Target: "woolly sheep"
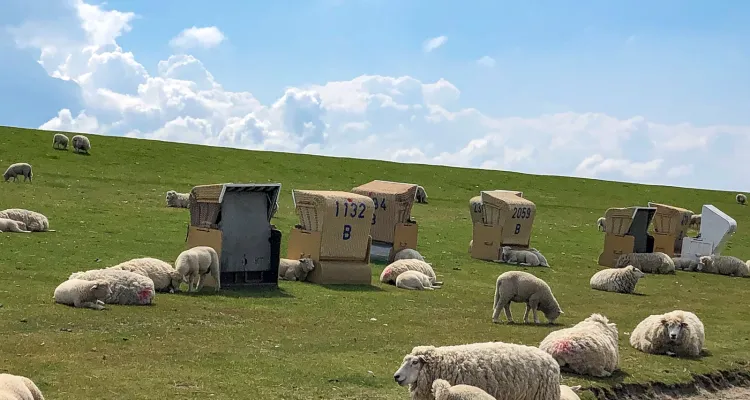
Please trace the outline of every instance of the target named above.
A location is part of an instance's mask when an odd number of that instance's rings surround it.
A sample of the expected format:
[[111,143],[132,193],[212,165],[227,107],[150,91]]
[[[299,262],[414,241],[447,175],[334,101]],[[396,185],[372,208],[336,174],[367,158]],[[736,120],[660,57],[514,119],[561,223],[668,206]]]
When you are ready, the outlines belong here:
[[37,212],[24,209],[12,208],[14,209],[7,209],[0,211],[0,218],[5,218],[23,222],[28,230],[34,232],[55,232],[54,230],[50,230],[48,218],[44,215]]
[[166,262],[155,258],[147,257],[137,258],[129,260],[108,268],[133,272],[150,278],[154,283],[154,287],[157,292],[165,292],[174,293],[179,291],[181,277],[174,267]]
[[739,204],[744,205],[746,204],[747,200],[746,195],[740,193],[736,195],[736,200]]
[[278,274],[280,279],[292,281],[305,281],[308,275],[315,267],[313,260],[310,258],[303,258],[296,260],[281,258],[280,260]]
[[0,218],[0,232],[5,232],[26,233],[30,233],[32,232],[26,229],[26,225],[22,222],[6,218]]
[[431,400],[433,383],[437,379],[443,379],[454,385],[471,385],[483,390],[498,400],[560,400],[560,371],[559,366],[552,356],[535,347],[501,342],[478,343],[439,347],[429,346],[416,346],[405,356],[401,365],[394,375],[395,381],[402,386],[409,386],[411,400]]
[[539,251],[535,248],[529,248],[528,251],[533,253],[537,256],[538,260],[539,258],[540,266],[549,267],[549,265],[545,256]]
[[167,207],[184,208],[188,208],[189,198],[189,193],[179,193],[173,190],[166,191],[166,201]]
[[721,256],[711,255],[709,256],[700,256],[697,265],[696,270],[700,272],[725,275],[739,277],[748,277],[750,273],[747,263],[736,257],[732,256]]
[[26,377],[18,375],[14,375],[6,373],[0,373],[0,399],[5,400],[44,400],[43,394],[33,381]]
[[105,301],[111,294],[111,289],[109,283],[105,280],[87,280],[74,278],[64,281],[56,287],[53,297],[55,302],[60,304],[69,305],[78,308],[87,308],[97,310],[104,310]]
[[205,275],[210,274],[216,282],[215,292],[220,291],[220,265],[217,252],[212,248],[208,246],[196,246],[180,253],[175,262],[175,267],[181,278],[184,282],[188,284],[188,292],[199,291],[203,288],[205,281]]
[[566,328],[551,332],[540,343],[539,348],[553,356],[561,368],[565,367],[577,374],[598,377],[609,377],[618,367],[619,362],[618,339],[618,332],[616,324],[612,323],[604,316],[600,314],[592,314],[592,315],[570,328]]
[[72,139],[73,150],[77,153],[84,151],[87,155],[91,147],[90,140],[86,136],[80,135],[75,135]]
[[690,221],[689,227],[694,229],[696,230],[700,230],[702,217],[702,214],[695,214],[691,216]]
[[147,277],[130,271],[111,269],[96,269],[83,272],[77,272],[70,275],[69,279],[80,279],[92,281],[103,280],[107,281],[111,290],[110,294],[103,301],[108,304],[133,305],[147,305],[152,303],[155,292],[153,281]]
[[415,259],[400,259],[402,260],[397,260],[385,267],[380,276],[380,282],[395,285],[396,279],[400,274],[406,271],[411,270],[422,272],[430,278],[430,282],[434,285],[438,284],[439,286],[443,282],[437,282],[435,273],[431,265],[427,262]]
[[533,319],[536,324],[540,324],[537,314],[537,310],[542,311],[550,324],[554,324],[555,320],[563,313],[548,284],[541,279],[529,273],[521,271],[509,271],[502,274],[497,278],[492,319],[493,323],[500,323],[500,310],[504,310],[509,323],[513,323],[510,307],[511,302],[527,303],[523,320],[527,324],[529,311],[533,310]]
[[53,138],[53,148],[66,150],[68,145],[69,141],[69,140],[67,136],[61,133],[56,133]]
[[590,278],[590,286],[592,289],[604,291],[629,294],[634,292],[636,285],[640,279],[646,275],[643,272],[631,265],[621,268],[609,268],[598,271]]
[[698,262],[692,259],[683,258],[679,257],[673,257],[672,259],[676,270],[693,271],[697,270]]
[[600,217],[597,221],[597,226],[599,231],[605,231],[606,229],[605,224],[606,218],[604,217]]
[[417,203],[427,204],[428,203],[427,199],[427,195],[425,189],[421,186],[417,186],[417,189],[415,195],[415,199]]
[[614,267],[616,268],[620,268],[631,265],[645,273],[664,274],[675,274],[675,266],[673,261],[669,256],[662,252],[655,252],[651,253],[623,253],[617,260]]
[[28,179],[31,183],[33,177],[32,166],[27,163],[14,163],[9,166],[6,170],[3,175],[4,179],[7,182],[11,177],[15,182],[17,179],[17,175],[22,175],[24,178],[24,182]]
[[396,253],[394,257],[394,261],[404,259],[416,259],[421,261],[425,261],[424,257],[417,251],[413,249],[408,248],[404,248]]
[[577,394],[581,389],[581,385],[571,386],[564,385],[560,385],[561,395],[559,400],[580,400],[580,398]]
[[483,390],[474,386],[462,384],[452,386],[449,382],[443,379],[437,379],[433,381],[432,390],[435,400],[496,400],[495,398]]
[[682,357],[696,357],[700,355],[705,341],[704,325],[694,313],[681,310],[676,310],[663,314],[651,315],[640,322],[630,334],[630,345],[639,351],[652,354],[663,354]]
[[440,288],[442,284],[433,284],[430,279],[430,277],[421,272],[413,270],[407,270],[397,276],[395,286],[399,288],[415,290],[431,290]]
[[526,266],[541,266],[541,262],[538,257],[535,253],[528,250],[517,250],[513,249],[509,246],[503,246],[501,249],[500,259],[499,262],[510,264],[514,264]]

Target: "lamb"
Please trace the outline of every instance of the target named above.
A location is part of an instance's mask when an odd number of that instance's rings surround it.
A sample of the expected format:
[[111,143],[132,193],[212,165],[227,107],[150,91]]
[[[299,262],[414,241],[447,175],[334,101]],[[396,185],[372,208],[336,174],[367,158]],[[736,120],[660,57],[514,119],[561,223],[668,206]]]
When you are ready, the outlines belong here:
[[55,232],[55,230],[50,230],[48,218],[44,215],[37,212],[24,209],[13,208],[0,211],[0,218],[5,218],[10,219],[24,223],[29,231],[36,232]]
[[111,290],[110,294],[104,299],[104,303],[109,304],[132,305],[151,305],[155,294],[154,283],[150,278],[130,271],[111,269],[94,269],[83,272],[76,272],[70,275],[69,279],[80,279],[92,281],[104,280],[108,282]]
[[416,346],[404,357],[401,365],[394,375],[395,381],[400,385],[409,387],[411,400],[433,400],[432,389],[435,379],[442,379],[454,385],[471,385],[483,390],[498,400],[560,400],[560,369],[553,357],[535,347],[501,342],[485,342],[459,345],[438,347],[430,346]]
[[692,259],[683,258],[679,257],[673,257],[672,259],[675,265],[676,270],[693,271],[697,270],[698,262]]
[[436,400],[496,400],[494,396],[489,395],[486,391],[474,386],[462,384],[452,386],[449,382],[443,379],[437,379],[433,381],[432,388],[432,392]]
[[540,266],[549,267],[549,265],[545,256],[539,251],[535,248],[530,248],[527,250],[535,254],[539,260],[540,264]]
[[398,276],[402,273],[409,270],[413,270],[421,272],[430,278],[430,282],[434,285],[438,284],[439,286],[443,282],[437,282],[435,273],[431,265],[427,262],[415,259],[400,259],[402,260],[397,260],[385,267],[380,276],[380,282],[394,285]]
[[74,152],[79,153],[83,151],[88,154],[91,147],[90,140],[86,136],[80,135],[75,135],[72,139],[72,143]]
[[3,175],[4,179],[7,182],[11,177],[15,182],[17,179],[17,175],[21,175],[24,177],[24,181],[29,180],[30,183],[33,177],[32,166],[27,163],[14,163],[9,166],[6,170]]
[[6,373],[2,373],[0,376],[0,399],[5,400],[44,400],[43,394],[33,381],[26,377],[18,375],[14,375]]
[[278,274],[280,279],[292,281],[305,281],[309,273],[315,268],[314,261],[310,258],[303,258],[296,260],[281,258],[280,260]]
[[577,394],[581,389],[581,385],[571,386],[564,385],[560,385],[561,395],[559,400],[580,400],[580,398]]
[[167,207],[184,208],[188,208],[189,198],[189,193],[179,193],[173,190],[166,191],[166,201]]
[[562,369],[563,367],[577,374],[598,377],[609,377],[618,367],[619,362],[618,339],[618,332],[616,324],[612,323],[604,316],[600,314],[592,314],[592,315],[570,328],[566,328],[551,332],[540,343],[539,348],[553,356]]
[[421,186],[417,186],[417,189],[415,195],[415,199],[417,203],[427,204],[428,203],[427,199],[427,195],[425,189]]
[[97,310],[104,310],[105,300],[112,294],[109,283],[105,280],[100,279],[96,280],[74,279],[66,280],[56,287],[53,297],[55,303],[67,305],[77,308],[87,308]]
[[632,332],[630,338],[630,345],[640,351],[652,354],[665,354],[670,356],[687,357],[698,357],[701,353],[705,340],[704,325],[694,313],[681,310],[675,310],[664,314],[648,316],[638,324]]
[[399,288],[415,290],[432,290],[441,288],[441,283],[434,284],[431,282],[430,277],[421,272],[413,270],[407,270],[397,276],[395,286]]
[[695,214],[691,216],[690,220],[689,227],[699,231],[701,226],[701,224],[702,214]]
[[737,277],[748,277],[750,274],[750,269],[747,264],[747,263],[736,257],[732,256],[721,256],[711,255],[709,256],[700,256],[697,265],[696,270],[700,272],[725,275]]
[[740,205],[745,205],[747,201],[746,195],[740,193],[736,195],[736,199],[737,203],[742,204]]
[[109,269],[123,270],[133,272],[150,278],[154,283],[154,287],[157,292],[165,292],[172,293],[179,292],[181,277],[174,267],[166,262],[155,258],[147,257],[142,258],[136,258],[129,260],[108,268]]
[[645,273],[664,274],[675,274],[675,266],[673,261],[669,256],[662,252],[654,252],[652,253],[624,253],[616,261],[614,268],[620,268],[631,265]]
[[604,217],[600,217],[597,221],[597,226],[599,231],[605,231],[606,229],[605,224],[606,218]]
[[417,251],[413,249],[407,248],[403,248],[405,249],[400,250],[396,253],[394,257],[394,261],[402,259],[416,259],[421,261],[425,261],[424,257]]
[[220,265],[217,252],[212,248],[208,246],[196,246],[180,253],[175,262],[175,267],[181,278],[184,282],[188,284],[188,292],[201,291],[205,283],[205,275],[210,274],[216,282],[215,292],[220,291]]
[[30,233],[32,232],[26,229],[26,225],[22,222],[6,218],[0,218],[0,232],[5,232],[26,233]]
[[53,138],[53,148],[58,149],[66,150],[69,142],[69,140],[67,136],[61,133],[56,133]]
[[500,310],[504,310],[509,323],[513,323],[510,302],[519,302],[526,303],[524,318],[524,323],[528,323],[529,310],[533,310],[533,319],[536,324],[540,324],[537,314],[537,310],[542,311],[550,324],[554,324],[555,321],[563,312],[547,283],[531,274],[523,271],[509,271],[502,274],[497,278],[492,319],[493,323],[500,323]]
[[542,266],[540,259],[535,253],[528,250],[517,250],[513,249],[509,246],[502,246],[501,251],[500,258],[497,262],[527,266]]
[[609,268],[598,271],[590,278],[590,286],[592,289],[611,292],[628,294],[633,293],[640,278],[645,277],[645,273],[631,265],[621,268]]

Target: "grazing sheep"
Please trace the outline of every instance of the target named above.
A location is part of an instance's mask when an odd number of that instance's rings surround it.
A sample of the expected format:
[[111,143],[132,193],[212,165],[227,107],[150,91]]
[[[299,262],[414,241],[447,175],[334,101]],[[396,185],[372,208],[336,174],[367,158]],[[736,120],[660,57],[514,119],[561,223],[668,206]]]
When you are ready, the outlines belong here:
[[609,268],[601,270],[594,274],[590,279],[590,286],[592,289],[604,291],[629,294],[634,292],[636,285],[640,279],[646,275],[643,272],[631,265],[621,268]]
[[5,400],[45,400],[43,394],[33,381],[23,376],[4,373],[0,373],[0,399]]
[[416,259],[421,261],[425,261],[424,257],[417,251],[413,249],[407,248],[403,248],[405,249],[400,250],[396,253],[394,257],[394,261],[404,259]]
[[278,272],[279,278],[283,280],[296,281],[305,281],[309,273],[315,268],[314,261],[310,258],[303,258],[296,260],[281,258],[280,260]]
[[689,357],[696,357],[700,355],[705,341],[704,325],[694,313],[681,310],[675,310],[664,314],[651,315],[640,322],[631,333],[630,341],[631,346],[640,351],[652,354],[665,354],[670,356]]
[[413,270],[421,272],[429,277],[432,284],[435,285],[439,285],[443,282],[437,282],[435,273],[431,265],[427,262],[415,259],[400,259],[402,260],[397,260],[385,267],[380,276],[380,282],[395,285],[396,279],[401,273],[409,270]]
[[69,142],[69,140],[67,136],[61,133],[56,133],[53,138],[53,148],[66,150]]
[[432,389],[435,379],[443,379],[454,385],[470,385],[481,389],[498,400],[558,400],[560,396],[560,367],[551,355],[535,347],[501,342],[485,342],[459,345],[438,347],[430,346],[416,346],[404,358],[399,368],[394,375],[394,380],[401,386],[408,386],[411,400],[433,400]]
[[693,214],[690,219],[689,228],[692,228],[698,231],[699,231],[701,226],[702,214]]
[[108,268],[128,271],[140,274],[149,278],[154,282],[154,287],[157,292],[165,292],[172,293],[179,292],[181,277],[174,267],[166,262],[155,258],[147,257],[142,258],[136,258],[129,260]]
[[79,308],[88,308],[96,310],[104,310],[105,301],[111,294],[111,289],[109,283],[105,280],[87,280],[74,278],[66,280],[56,287],[53,296],[55,303],[67,305]]
[[28,230],[34,232],[55,232],[54,230],[50,230],[48,218],[44,215],[37,212],[24,209],[12,208],[14,209],[7,209],[0,211],[0,218],[4,218],[11,219],[16,221],[23,222]]
[[0,218],[0,232],[5,232],[26,233],[30,233],[32,232],[26,229],[26,225],[22,222],[6,218]]
[[692,259],[683,258],[679,257],[673,257],[672,259],[675,265],[676,270],[693,271],[697,270],[698,262]]
[[498,262],[509,264],[514,264],[526,266],[542,266],[538,256],[535,253],[528,250],[515,250],[508,246],[503,246],[501,249],[500,259]]
[[711,255],[709,256],[701,256],[697,264],[696,270],[700,272],[725,275],[737,277],[748,277],[750,273],[747,263],[736,257],[732,256],[721,256]]
[[581,385],[571,386],[564,385],[560,385],[561,395],[559,400],[580,400],[580,398],[577,394],[581,389]]
[[604,217],[600,217],[597,221],[597,226],[599,231],[605,231],[606,229],[605,224],[606,218]]
[[746,204],[747,200],[746,195],[740,193],[736,195],[736,200],[739,204],[744,205]]
[[616,261],[614,268],[620,268],[631,265],[645,273],[664,274],[675,274],[675,266],[673,261],[669,256],[662,252],[654,252],[652,253],[623,253]]
[[86,136],[80,135],[75,135],[72,139],[72,143],[74,152],[79,153],[83,151],[88,154],[91,147],[90,140]]
[[537,314],[537,310],[542,311],[550,324],[554,324],[555,320],[563,313],[548,284],[544,281],[527,272],[519,271],[509,271],[502,274],[497,278],[492,319],[493,323],[500,323],[500,310],[504,310],[509,323],[513,323],[510,307],[511,302],[526,303],[524,318],[524,323],[528,323],[528,311],[533,310],[533,319],[536,324],[540,324]]
[[409,270],[397,275],[395,286],[399,288],[415,290],[431,290],[440,288],[442,284],[437,284],[433,285],[430,279],[430,277],[421,272],[413,270]]
[[462,384],[452,386],[449,382],[443,379],[437,379],[433,381],[432,390],[435,400],[496,400],[494,396],[489,395],[486,391],[474,386]]
[[549,267],[549,265],[545,256],[539,251],[535,248],[530,248],[527,250],[535,254],[539,260],[540,264],[540,266]]
[[415,199],[417,203],[427,204],[428,203],[427,199],[427,195],[425,189],[421,186],[417,186],[417,189],[415,195]]
[[607,318],[600,314],[593,314],[572,327],[551,332],[540,343],[539,348],[553,356],[562,369],[564,367],[577,374],[598,377],[609,377],[618,367],[619,362],[618,339],[618,332],[616,324],[609,322]]
[[83,272],[76,272],[70,275],[69,279],[80,279],[92,281],[104,280],[107,281],[111,290],[110,293],[104,300],[105,304],[137,305],[146,305],[151,304],[155,295],[154,283],[150,278],[133,272],[123,270],[103,269],[94,269]]
[[167,207],[184,208],[188,208],[189,198],[189,193],[179,193],[173,190],[166,191],[166,203]]
[[14,163],[9,166],[6,170],[3,175],[4,179],[7,182],[11,177],[15,182],[17,179],[17,175],[22,175],[24,178],[24,182],[28,179],[31,183],[33,177],[32,166],[27,163]]
[[[184,282],[188,284],[188,292],[199,291],[203,288],[205,281],[204,276],[210,273],[216,282],[215,292],[220,291],[220,265],[217,252],[212,248],[208,246],[197,246],[184,251],[179,254],[175,262],[175,267],[181,278]],[[197,280],[197,285],[195,286]]]

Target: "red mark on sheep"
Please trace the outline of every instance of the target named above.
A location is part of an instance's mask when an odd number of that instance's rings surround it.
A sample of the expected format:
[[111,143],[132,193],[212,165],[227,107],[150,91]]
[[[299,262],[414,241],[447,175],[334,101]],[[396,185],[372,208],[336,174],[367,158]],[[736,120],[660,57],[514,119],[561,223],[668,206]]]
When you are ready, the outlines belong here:
[[353,202],[354,201],[350,198],[347,198],[348,203],[349,202]]
[[147,289],[144,289],[138,292],[138,295],[139,301],[143,302],[144,301],[149,300],[152,294],[152,293],[151,289]]
[[553,347],[553,351],[556,353],[566,353],[570,352],[574,349],[570,340],[559,340],[561,341],[557,341]]

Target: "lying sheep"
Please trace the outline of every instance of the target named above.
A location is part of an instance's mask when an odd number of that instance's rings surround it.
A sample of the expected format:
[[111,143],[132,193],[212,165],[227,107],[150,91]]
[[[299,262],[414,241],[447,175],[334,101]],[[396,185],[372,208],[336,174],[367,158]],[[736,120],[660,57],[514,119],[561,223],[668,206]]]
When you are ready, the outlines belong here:
[[580,400],[580,398],[577,394],[577,392],[581,391],[581,385],[571,386],[564,385],[560,385],[561,394],[560,396],[560,400]]
[[5,400],[44,400],[43,394],[33,381],[23,376],[4,373],[0,373],[0,399]]
[[598,377],[609,377],[618,367],[619,362],[618,339],[618,332],[616,324],[609,322],[606,317],[600,314],[593,314],[572,327],[551,332],[540,343],[539,348],[553,356],[562,369],[563,367],[577,374]]
[[396,253],[394,257],[394,261],[404,259],[416,259],[421,261],[425,261],[424,257],[417,251],[413,249],[407,248],[403,248],[405,249],[400,250]]
[[70,275],[69,279],[80,279],[92,281],[104,280],[107,281],[111,290],[110,293],[104,300],[105,304],[137,305],[146,305],[151,304],[155,295],[154,283],[150,278],[133,272],[123,270],[103,269],[95,269],[82,272],[77,272]]
[[172,293],[179,292],[181,277],[174,267],[166,262],[155,258],[147,257],[142,258],[136,258],[129,260],[108,268],[128,271],[140,274],[149,278],[154,282],[154,287],[157,292],[165,292]]
[[535,248],[530,248],[527,250],[535,254],[539,260],[540,264],[540,266],[549,267],[549,265],[545,256],[539,251]]
[[433,284],[430,279],[430,277],[421,272],[413,270],[409,270],[397,275],[395,286],[399,288],[415,290],[432,290],[441,288],[442,283]]
[[449,382],[443,379],[434,379],[432,386],[432,392],[435,400],[496,400],[494,396],[489,395],[486,391],[474,386],[462,384],[452,386]]
[[541,266],[541,262],[536,254],[528,250],[517,250],[513,249],[509,246],[503,246],[501,249],[500,259],[498,262],[509,264],[513,264],[527,266]]
[[201,291],[205,283],[205,275],[210,274],[216,282],[215,292],[220,291],[220,265],[217,252],[212,248],[208,246],[196,246],[180,253],[175,262],[175,267],[179,275],[184,282],[188,284],[188,292]]
[[105,300],[112,294],[109,283],[105,280],[87,280],[74,278],[66,280],[56,287],[53,297],[55,303],[67,305],[79,308],[87,308],[97,310],[104,310]]
[[310,258],[303,258],[296,260],[281,258],[280,260],[278,274],[280,279],[292,281],[305,281],[309,273],[315,268],[314,261]]
[[629,294],[634,292],[636,285],[640,279],[646,275],[643,272],[631,265],[621,268],[609,268],[598,271],[590,278],[590,286],[592,289],[604,291]]
[[500,323],[500,310],[504,310],[509,323],[513,323],[510,307],[511,302],[526,303],[524,318],[524,323],[528,323],[529,310],[533,311],[533,319],[536,324],[540,324],[537,314],[537,310],[542,311],[550,324],[554,324],[555,320],[563,313],[548,284],[541,279],[529,273],[521,271],[509,271],[502,274],[497,278],[492,319],[493,323]]
[[82,151],[88,154],[91,147],[90,140],[86,136],[80,135],[75,135],[72,139],[72,143],[74,152],[79,153]]
[[747,201],[746,195],[740,193],[736,195],[736,199],[737,203],[742,204],[740,205],[745,205]]
[[173,190],[166,191],[166,203],[167,207],[184,208],[188,208],[189,198],[189,193],[179,193]]
[[599,231],[605,231],[606,229],[605,224],[606,218],[604,217],[600,217],[597,221],[597,226]]
[[692,259],[683,258],[679,257],[673,257],[672,259],[676,270],[693,271],[697,270],[698,262]]
[[22,222],[6,218],[0,218],[0,232],[28,233],[32,232],[26,229],[26,225]]
[[415,259],[400,259],[402,260],[397,260],[385,267],[380,276],[380,282],[394,285],[398,276],[402,273],[409,270],[413,270],[421,272],[430,278],[430,282],[434,285],[439,285],[443,282],[437,282],[435,273],[431,265],[427,262]]
[[435,379],[443,379],[455,385],[470,385],[481,389],[498,400],[558,400],[560,395],[560,371],[559,366],[553,357],[535,347],[501,342],[486,342],[460,345],[436,347],[432,346],[416,346],[403,359],[401,365],[394,375],[395,381],[400,385],[409,387],[411,400],[433,400],[432,389]]
[[675,310],[668,313],[657,315],[651,315],[640,322],[631,333],[630,340],[631,346],[640,351],[652,354],[665,354],[670,356],[689,357],[696,357],[700,355],[705,341],[704,325],[694,313],[681,310]]
[[673,261],[669,256],[662,252],[654,252],[652,253],[623,253],[616,261],[614,268],[620,268],[631,265],[645,273],[664,274],[675,274],[675,266]]
[[712,255],[708,256],[700,256],[697,265],[696,270],[700,272],[738,277],[748,277],[750,274],[750,269],[747,264],[747,263],[736,257],[732,256],[721,256]]
[[9,166],[6,170],[3,175],[4,179],[7,182],[11,177],[15,181],[17,180],[17,176],[20,175],[24,177],[24,181],[29,180],[30,183],[33,177],[32,166],[27,163],[14,163]]
[[698,231],[700,230],[701,224],[702,214],[693,214],[690,219],[689,228],[692,228]]
[[69,140],[67,136],[61,133],[56,133],[53,138],[53,148],[58,149],[66,150],[69,142]]
[[417,186],[417,189],[415,195],[415,201],[418,203],[426,204],[428,203],[427,199],[427,195],[425,189],[421,186]]
[[13,208],[0,211],[0,218],[5,218],[10,219],[24,223],[27,230],[34,232],[55,232],[54,230],[50,230],[48,218],[44,215],[37,212],[24,209]]

